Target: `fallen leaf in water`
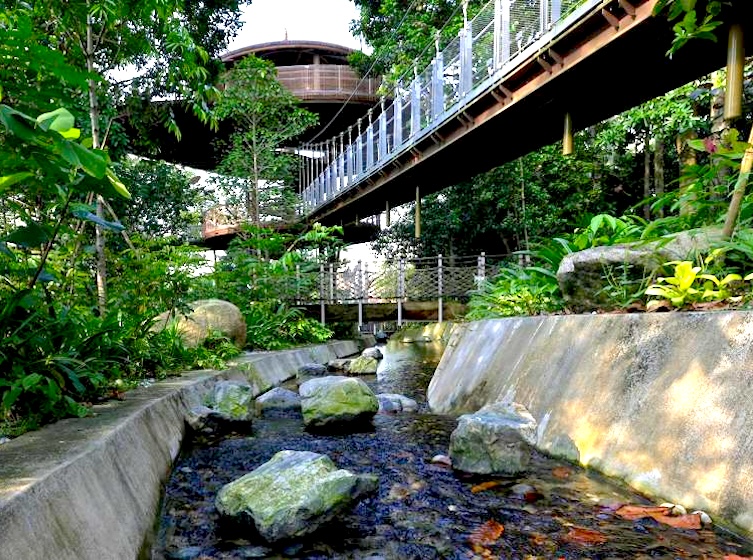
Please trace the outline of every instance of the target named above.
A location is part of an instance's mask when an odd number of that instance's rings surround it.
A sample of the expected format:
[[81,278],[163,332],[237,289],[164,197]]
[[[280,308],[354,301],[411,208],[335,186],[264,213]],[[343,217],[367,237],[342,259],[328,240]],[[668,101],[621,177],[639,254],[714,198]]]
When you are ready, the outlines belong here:
[[560,479],[564,479],[569,478],[572,473],[568,468],[560,466],[553,469],[552,473],[554,477]]
[[501,481],[487,481],[478,484],[472,487],[471,490],[472,493],[478,493],[501,485]]
[[591,546],[589,545],[604,544],[608,539],[604,534],[592,529],[585,528],[583,527],[573,526],[562,540],[571,543]]
[[646,517],[650,517],[663,524],[681,529],[690,529],[697,530],[702,528],[701,518],[699,514],[691,514],[676,516],[670,515],[670,508],[658,506],[647,506],[625,505],[620,508],[615,512],[618,516],[628,520],[638,520]]
[[487,546],[494,544],[504,532],[504,526],[500,523],[494,520],[489,520],[474,530],[470,535],[468,539],[473,548],[474,552],[481,553],[477,548],[482,549]]
[[753,560],[753,556],[741,556],[734,554],[728,554],[723,557],[723,560]]

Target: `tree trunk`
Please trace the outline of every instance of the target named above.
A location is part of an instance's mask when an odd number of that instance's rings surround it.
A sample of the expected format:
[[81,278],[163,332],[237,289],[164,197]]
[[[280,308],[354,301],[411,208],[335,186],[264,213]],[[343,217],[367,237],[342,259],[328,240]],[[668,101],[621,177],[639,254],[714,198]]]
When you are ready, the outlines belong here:
[[[658,137],[655,139],[654,158],[654,187],[657,198],[663,197],[665,190],[665,171],[664,164],[665,146],[664,141]],[[663,208],[659,208],[659,216],[664,218],[664,212]]]
[[[100,316],[104,316],[106,312],[107,291],[106,286],[107,269],[105,249],[105,232],[101,226],[95,224],[96,275],[97,299]],[[88,80],[90,121],[92,132],[92,144],[94,149],[101,149],[99,120],[100,116],[100,111],[96,89],[96,84],[93,78]],[[87,15],[86,38],[86,50],[85,54],[88,72],[92,75],[95,71],[94,57],[95,53],[93,38],[93,25],[91,15]],[[104,207],[102,197],[97,194],[96,214],[97,218],[104,221]]]
[[[745,153],[741,165],[739,174],[727,214],[726,216],[722,234],[726,238],[731,237],[737,223],[748,182],[748,178],[753,164],[753,148],[749,148]],[[753,126],[748,139],[748,144],[753,144]]]
[[691,129],[678,134],[675,139],[678,158],[679,173],[680,204],[680,215],[688,215],[694,212],[693,204],[693,199],[687,193],[688,187],[694,182],[685,176],[688,168],[697,164],[696,153],[688,144],[688,141],[698,138],[695,130]]
[[648,132],[646,132],[644,138],[644,185],[643,194],[645,202],[643,208],[644,217],[646,220],[650,220],[651,214],[650,204],[649,200],[651,196],[651,155],[649,143],[650,141],[650,136]]

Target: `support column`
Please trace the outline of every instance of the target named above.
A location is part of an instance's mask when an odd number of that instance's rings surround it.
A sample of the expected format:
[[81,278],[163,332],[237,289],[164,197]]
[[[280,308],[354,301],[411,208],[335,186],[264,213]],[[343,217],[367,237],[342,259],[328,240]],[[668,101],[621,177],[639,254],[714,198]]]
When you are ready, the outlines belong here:
[[461,30],[459,35],[460,51],[460,98],[466,96],[472,89],[473,74],[472,71],[472,31],[470,27],[470,23],[466,22],[465,26]]
[[499,18],[500,16],[500,59],[499,61],[500,67],[506,64],[511,59],[511,47],[512,43],[511,38],[511,0],[501,0],[499,9],[501,10]]
[[738,118],[742,116],[742,110],[745,56],[743,30],[739,24],[733,24],[729,30],[728,45],[727,74],[724,114],[724,119],[729,121]]
[[420,187],[416,186],[416,191],[415,214],[415,238],[420,240],[421,234],[421,208]]
[[334,267],[333,263],[329,263],[329,302],[333,304],[335,303],[335,274]]
[[563,145],[562,152],[564,156],[572,155],[574,150],[573,128],[571,115],[569,113],[565,113],[564,126]]
[[390,211],[390,205],[389,200],[386,201],[385,220],[385,227],[389,228],[391,224]]

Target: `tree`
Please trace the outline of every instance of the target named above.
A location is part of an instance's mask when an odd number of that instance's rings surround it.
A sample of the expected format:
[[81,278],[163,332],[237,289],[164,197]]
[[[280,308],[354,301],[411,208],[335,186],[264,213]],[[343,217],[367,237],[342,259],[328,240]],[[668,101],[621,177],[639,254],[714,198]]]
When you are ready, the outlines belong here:
[[287,144],[316,122],[316,115],[299,107],[298,100],[277,81],[275,68],[272,63],[250,55],[238,63],[225,77],[223,90],[217,105],[217,116],[232,121],[235,132],[231,135],[229,147],[220,167],[221,172],[240,179],[236,184],[241,186],[246,216],[250,223],[258,227],[260,223],[260,194],[264,182],[279,186],[278,190],[294,194],[288,186],[292,184],[296,161],[295,156],[283,150]]
[[111,205],[115,213],[129,232],[134,232],[147,239],[162,239],[170,237],[183,241],[190,241],[197,233],[190,230],[201,222],[201,212],[214,202],[214,198],[207,190],[194,185],[192,175],[172,165],[163,162],[143,159],[129,159],[115,165],[115,169],[122,181],[129,186],[132,197],[131,201],[114,200]]
[[[93,149],[105,148],[112,123],[118,116],[117,106],[122,103],[125,95],[123,85],[107,78],[113,70],[131,65],[148,69],[144,74],[130,81],[130,95],[151,99],[156,94],[174,96],[190,106],[196,116],[205,121],[213,119],[208,106],[218,92],[211,83],[210,58],[201,33],[209,37],[209,49],[218,50],[237,26],[239,0],[217,0],[208,3],[189,0],[140,0],[132,2],[114,2],[110,0],[42,0],[29,7],[20,1],[14,8],[4,11],[4,20],[21,32],[29,20],[41,31],[37,35],[47,34],[47,46],[61,53],[67,64],[87,73],[86,104]],[[95,244],[98,256],[96,272],[99,311],[104,314],[106,302],[106,266],[104,229],[97,224]],[[100,222],[105,219],[104,199],[96,196],[96,214]],[[179,136],[179,131],[168,111],[166,125]],[[225,27],[214,31],[212,26]],[[28,55],[20,58],[28,61]]]

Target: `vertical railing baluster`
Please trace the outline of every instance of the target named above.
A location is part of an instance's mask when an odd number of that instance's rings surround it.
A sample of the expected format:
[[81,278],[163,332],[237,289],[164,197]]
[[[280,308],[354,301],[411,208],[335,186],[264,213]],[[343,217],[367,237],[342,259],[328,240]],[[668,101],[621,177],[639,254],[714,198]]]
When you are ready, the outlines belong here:
[[551,6],[549,22],[549,27],[551,27],[557,23],[561,18],[561,0],[550,0]]
[[324,264],[320,262],[320,269],[319,273],[320,279],[320,321],[322,325],[326,325],[326,315],[325,292],[325,281]]
[[347,158],[347,186],[350,187],[354,181],[355,175],[354,169],[353,152],[352,127],[351,125],[348,129],[348,135]]
[[372,120],[373,109],[369,109],[368,114],[368,125],[366,139],[367,144],[366,149],[366,168],[369,169],[374,166],[374,130]]
[[302,303],[301,296],[301,278],[300,265],[296,263],[296,304],[299,305]]
[[411,84],[411,137],[416,137],[419,133],[421,128],[420,121],[420,106],[421,84],[419,75],[416,67],[414,65],[414,79]]
[[511,4],[512,0],[501,0],[500,9],[500,26],[501,30],[500,47],[500,67],[506,64],[511,59]]
[[402,327],[402,300],[404,293],[404,285],[405,263],[404,259],[400,258],[398,265],[398,275],[397,298],[398,327]]
[[329,302],[333,305],[335,302],[335,272],[333,263],[329,263]]
[[441,324],[443,321],[443,263],[442,254],[438,254],[438,266],[437,270],[438,274],[437,276],[438,310],[438,322]]
[[362,263],[359,259],[357,266],[357,292],[356,296],[358,301],[358,318],[359,334],[363,324],[363,282],[362,267]]
[[339,136],[340,140],[340,151],[338,161],[339,182],[337,188],[338,192],[345,189],[345,161],[344,138],[344,132],[341,132]]
[[362,124],[362,120],[360,117],[357,122],[357,132],[358,134],[356,142],[356,175],[360,177],[364,173],[363,162],[363,147]]
[[432,63],[432,86],[431,90],[432,98],[432,109],[431,122],[436,121],[444,111],[444,60],[442,51],[440,49],[440,34],[438,30],[435,39],[435,57]]
[[472,66],[473,62],[472,51],[472,31],[470,22],[466,22],[464,27],[460,32],[460,87],[461,97],[467,96],[473,87],[473,71]]
[[381,108],[381,112],[379,116],[378,125],[379,126],[378,157],[379,162],[383,162],[387,157],[387,114],[385,110],[385,100],[383,96],[380,101]]
[[402,98],[400,92],[401,86],[399,81],[394,90],[393,111],[393,151],[396,152],[402,143]]

